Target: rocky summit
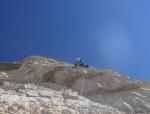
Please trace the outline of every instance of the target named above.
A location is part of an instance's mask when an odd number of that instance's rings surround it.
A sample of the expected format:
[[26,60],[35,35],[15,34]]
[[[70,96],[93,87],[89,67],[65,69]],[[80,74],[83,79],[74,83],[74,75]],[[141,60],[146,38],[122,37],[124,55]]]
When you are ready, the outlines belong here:
[[150,83],[148,82],[133,80],[126,76],[121,76],[117,73],[112,71],[94,68],[85,68],[81,67],[77,68],[73,68],[73,65],[66,62],[61,62],[51,59],[44,57],[36,56],[32,56],[20,61],[12,63],[0,63],[0,114],[150,114]]

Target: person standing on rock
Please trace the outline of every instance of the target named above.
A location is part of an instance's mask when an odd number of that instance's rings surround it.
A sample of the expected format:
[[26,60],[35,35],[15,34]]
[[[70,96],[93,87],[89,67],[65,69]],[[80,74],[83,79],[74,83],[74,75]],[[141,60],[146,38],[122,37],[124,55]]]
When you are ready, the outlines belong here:
[[84,64],[80,57],[77,57],[76,60],[76,64],[75,62],[74,67],[83,67],[87,68],[90,67],[86,64]]

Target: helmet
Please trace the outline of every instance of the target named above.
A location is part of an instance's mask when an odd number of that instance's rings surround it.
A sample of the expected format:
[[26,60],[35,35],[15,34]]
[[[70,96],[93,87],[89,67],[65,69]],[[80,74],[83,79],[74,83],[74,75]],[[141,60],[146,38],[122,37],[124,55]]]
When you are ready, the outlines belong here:
[[80,57],[76,57],[78,58],[76,59],[78,62],[82,60],[81,59]]

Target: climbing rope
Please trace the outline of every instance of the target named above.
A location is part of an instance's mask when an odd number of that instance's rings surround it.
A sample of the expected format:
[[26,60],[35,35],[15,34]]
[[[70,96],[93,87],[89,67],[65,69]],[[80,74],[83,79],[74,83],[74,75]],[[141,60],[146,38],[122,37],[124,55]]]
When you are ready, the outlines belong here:
[[[81,74],[82,78],[82,83],[83,81],[82,86],[80,91],[80,95],[82,95],[84,89],[85,83],[85,76],[82,72]],[[79,72],[79,66],[76,67],[78,72]]]
[[[83,91],[85,87],[85,80],[86,74],[85,74],[81,72],[82,80],[82,84],[80,92],[80,95],[84,94],[83,93]],[[79,67],[81,66],[78,66],[74,68],[74,71],[76,71],[80,73]],[[64,92],[66,93],[66,88],[64,88]],[[73,70],[71,69],[70,69],[68,70]],[[63,83],[63,85],[64,85],[64,84]]]

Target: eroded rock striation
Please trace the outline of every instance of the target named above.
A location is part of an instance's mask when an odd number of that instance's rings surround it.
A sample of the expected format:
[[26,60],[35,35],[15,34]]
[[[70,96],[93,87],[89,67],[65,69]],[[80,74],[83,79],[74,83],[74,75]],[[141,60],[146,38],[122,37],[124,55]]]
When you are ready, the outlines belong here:
[[73,68],[72,69],[73,65],[65,62],[61,62],[51,59],[43,57],[37,56],[30,56],[19,62],[16,63],[21,65],[18,69],[11,69],[0,72],[0,113],[3,114],[150,114],[150,83],[142,81],[138,81],[129,79],[128,77],[122,76],[115,72],[101,69],[91,68]]

